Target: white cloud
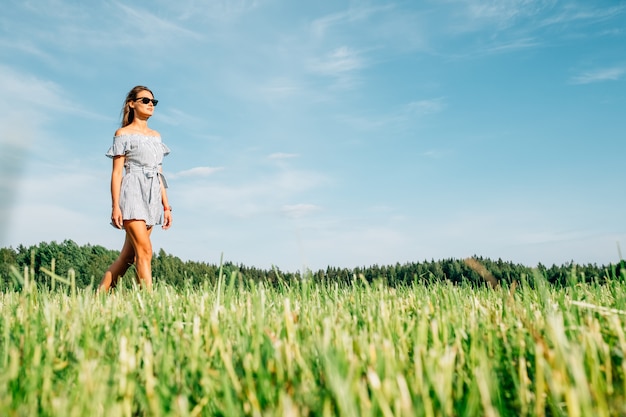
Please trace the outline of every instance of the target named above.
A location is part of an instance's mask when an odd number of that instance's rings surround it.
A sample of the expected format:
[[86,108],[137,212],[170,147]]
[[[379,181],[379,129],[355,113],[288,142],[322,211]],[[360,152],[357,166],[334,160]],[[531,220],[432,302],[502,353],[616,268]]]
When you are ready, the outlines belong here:
[[111,177],[109,173],[90,170],[89,168],[72,166],[70,170],[61,165],[56,166],[40,166],[34,167],[28,172],[28,176],[22,179],[22,186],[20,190],[21,198],[26,201],[39,202],[57,202],[62,205],[67,205],[80,206],[89,205],[90,201],[84,201],[82,196],[89,195],[89,190],[93,189],[95,184],[101,184],[103,192],[107,189],[108,178]]
[[[44,175],[37,175],[26,178],[30,160],[33,156],[41,162],[54,154],[62,153],[63,146],[57,141],[53,139],[49,127],[50,122],[60,117],[77,116],[85,120],[102,119],[100,115],[91,113],[76,105],[61,86],[56,83],[4,65],[0,65],[0,110],[0,175],[2,179],[0,186],[0,207],[11,217],[4,217],[0,221],[0,226],[3,230],[1,238],[8,235],[6,229],[15,228],[13,219],[23,219],[25,214],[23,196],[37,200],[39,204],[49,204],[58,199],[66,198],[71,201],[77,194],[82,200],[89,192],[81,192],[74,194],[74,185],[84,191],[90,190],[81,183],[75,183],[82,175],[57,175],[61,170],[57,167],[46,171]],[[37,165],[35,169],[42,169],[42,165]],[[32,224],[33,232],[38,227]],[[70,191],[69,196],[64,191]]]
[[177,195],[178,205],[187,206],[190,210],[215,211],[227,215],[228,217],[245,218],[272,213],[278,213],[287,201],[292,201],[304,193],[317,188],[330,181],[323,175],[312,171],[290,170],[284,170],[274,175],[245,177],[247,182],[231,184],[213,182],[208,184],[193,184],[181,181],[174,191]]
[[499,43],[495,43],[487,47],[480,52],[483,54],[501,53],[514,51],[542,46],[542,42],[532,38],[521,38],[519,39],[515,39],[505,42]]
[[27,109],[40,109],[65,111],[71,107],[70,101],[65,98],[61,87],[57,84],[50,81],[40,79],[32,75],[21,72],[7,66],[0,65],[0,92],[3,98],[0,106],[8,108],[22,105]]
[[9,244],[23,243],[31,244],[43,241],[71,239],[82,242],[98,240],[98,228],[106,230],[110,213],[110,197],[107,191],[110,173],[96,170],[90,167],[80,166],[65,161],[56,165],[32,165],[25,167],[22,177],[19,181],[19,188],[14,190],[14,204],[11,216],[12,220],[7,226],[6,238]]
[[51,118],[50,111],[72,114],[92,119],[108,120],[108,118],[96,113],[86,110],[72,99],[59,84],[48,80],[42,79],[30,74],[18,71],[8,66],[0,65],[0,96],[4,97],[0,102],[0,121],[8,115],[21,114],[29,114],[30,121],[29,126]]
[[466,31],[481,30],[487,27],[507,28],[511,26],[521,19],[538,15],[551,9],[557,4],[556,0],[451,0],[447,3],[452,4],[457,14],[458,19],[453,20],[457,26],[455,30]]
[[196,167],[189,169],[172,174],[167,175],[172,178],[178,178],[199,177],[206,177],[211,175],[219,171],[223,170],[223,167]]
[[445,156],[449,153],[449,151],[434,149],[433,149],[425,151],[421,153],[421,155],[427,158],[434,159],[439,159]]
[[314,212],[321,210],[322,207],[312,204],[299,203],[301,204],[289,205],[284,205],[281,209],[282,213],[291,218],[301,218],[306,216]]
[[360,56],[359,53],[346,46],[337,48],[324,57],[313,62],[310,67],[313,72],[329,76],[340,76],[346,73],[360,69],[365,65],[363,60]]
[[422,10],[402,4],[392,3],[376,6],[353,3],[348,9],[335,13],[329,14],[313,20],[310,26],[311,37],[308,41],[315,45],[335,46],[342,43],[357,46],[363,50],[376,51],[379,58],[399,53],[409,53],[419,50],[425,51],[429,49],[428,25],[432,18],[428,9]]
[[195,126],[201,125],[204,121],[202,117],[193,115],[180,109],[170,106],[163,110],[164,111],[159,111],[156,116],[165,123],[175,126],[183,125],[188,126],[190,125]]
[[[524,19],[535,16],[546,9],[552,8],[556,0],[449,0],[450,12],[446,18],[446,30],[453,34],[464,34],[486,30],[493,31],[500,31],[507,30],[513,27]],[[495,36],[489,37],[492,41]]]
[[212,21],[231,21],[243,14],[251,12],[260,7],[262,2],[258,0],[214,0],[210,1],[182,0],[172,3],[167,0],[163,3],[167,6],[175,6],[170,10],[174,14],[178,14],[178,18],[182,20],[188,20],[201,18]]
[[592,71],[584,72],[571,78],[570,81],[573,84],[587,84],[606,81],[612,81],[619,80],[626,72],[626,67],[614,67],[610,68],[597,69]]
[[445,98],[440,97],[438,98],[426,99],[413,101],[402,106],[394,111],[384,114],[369,115],[365,116],[361,115],[344,115],[339,117],[339,119],[360,130],[372,130],[384,128],[392,125],[405,124],[433,114],[439,113],[446,108]]
[[483,19],[492,20],[496,22],[501,22],[523,17],[536,15],[545,10],[551,8],[556,4],[556,0],[490,0],[470,0],[466,2],[470,16],[476,19]]
[[259,86],[258,90],[260,95],[261,96],[269,100],[284,99],[295,95],[303,91],[303,86],[296,81],[285,77],[273,79],[263,85]]
[[[77,58],[93,53],[106,54],[113,52],[118,56],[130,49],[138,53],[143,52],[149,46],[151,55],[167,48],[170,57],[172,52],[171,46],[184,42],[204,40],[205,36],[193,30],[174,18],[177,13],[169,7],[169,3],[156,7],[152,4],[142,7],[130,6],[118,1],[93,3],[88,6],[73,2],[53,0],[46,0],[36,3],[16,2],[13,12],[20,16],[19,21],[7,21],[5,27],[14,43],[13,47],[37,57],[60,70],[75,71],[82,75],[89,70],[96,72],[89,66],[90,62],[84,62]],[[57,60],[61,53],[67,53],[74,58],[71,62]],[[146,59],[142,57],[127,56],[127,60],[133,58]],[[161,61],[156,61],[154,65],[159,65]],[[21,21],[32,22],[26,24]]]
[[432,99],[428,99],[415,101],[409,103],[406,108],[409,115],[415,115],[420,116],[437,113],[442,111],[445,107],[444,98],[436,98]]
[[285,153],[277,152],[279,153],[274,153],[269,155],[268,158],[271,159],[288,159],[300,157],[299,156],[298,154],[290,153]]
[[35,44],[32,40],[28,39],[13,39],[10,41],[7,39],[0,39],[0,49],[4,48],[14,50],[21,53],[37,57],[38,58],[45,62],[55,62],[56,58],[51,54]]
[[386,6],[370,7],[351,7],[350,9],[340,12],[327,15],[321,18],[315,19],[311,24],[311,30],[315,37],[323,37],[329,30],[335,26],[341,26],[359,21],[368,19],[372,15],[388,10],[393,9],[394,5],[384,5]]
[[598,7],[598,8],[593,7],[593,3],[585,4],[583,2],[584,6],[572,4],[569,4],[565,7],[560,8],[558,12],[554,15],[544,19],[541,23],[543,25],[556,25],[580,21],[591,21],[591,22],[607,20],[618,16],[626,11],[626,5],[621,5],[605,8]]
[[604,7],[586,3],[560,2],[552,0],[447,0],[447,4],[452,7],[448,16],[443,17],[441,27],[446,28],[442,38],[463,36],[467,39],[468,33],[482,35],[469,43],[465,42],[465,49],[459,53],[447,53],[451,57],[474,58],[485,54],[505,53],[522,49],[534,48],[556,43],[563,36],[570,38],[574,32],[578,36],[604,36],[606,31],[597,32],[585,30],[591,25],[617,18],[626,11],[626,5],[611,7]]
[[345,226],[330,223],[325,225],[318,225],[314,228],[307,228],[302,234],[302,245],[301,252],[308,261],[307,266],[314,270],[324,268],[329,265],[342,267],[369,266],[375,264],[391,264],[390,259],[401,261],[415,260],[424,251],[419,249],[419,239],[407,229],[374,224],[357,226]]
[[43,1],[35,1],[37,2],[27,1],[19,2],[22,7],[35,15],[39,15],[49,19],[68,20],[87,20],[91,17],[89,12],[89,8],[83,7],[77,7],[70,2],[62,0],[47,0]]
[[201,35],[181,25],[174,24],[171,19],[163,18],[157,16],[144,8],[140,9],[128,6],[117,2],[116,6],[124,12],[128,25],[143,33],[143,40],[149,42],[162,41],[166,41],[172,37],[177,38],[181,36],[187,38],[202,39]]

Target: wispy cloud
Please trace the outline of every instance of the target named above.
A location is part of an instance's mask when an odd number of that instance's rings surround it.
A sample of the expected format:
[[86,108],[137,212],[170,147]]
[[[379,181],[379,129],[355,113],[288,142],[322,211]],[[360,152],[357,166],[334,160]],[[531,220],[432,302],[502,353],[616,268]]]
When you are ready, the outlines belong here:
[[177,25],[168,19],[159,17],[144,8],[140,9],[117,2],[116,6],[121,10],[129,25],[133,27],[144,34],[144,41],[152,42],[157,41],[165,41],[174,36],[182,36],[190,38],[201,39],[201,35],[181,25]]
[[[78,166],[72,163],[55,161],[51,164],[42,164],[32,167],[21,165],[15,168],[23,175],[15,182],[20,186],[14,190],[8,189],[9,194],[2,197],[11,199],[14,195],[17,205],[14,210],[15,221],[7,224],[9,238],[26,243],[36,239],[35,243],[45,239],[55,240],[74,239],[80,235],[81,242],[92,238],[94,224],[106,225],[107,213],[106,173],[86,166]],[[0,174],[4,174],[5,164],[0,164]],[[14,177],[15,172],[9,174]],[[83,196],[90,196],[86,200]],[[100,185],[102,192],[98,191]]]
[[180,0],[173,4],[167,0],[162,3],[172,6],[171,12],[177,16],[180,20],[204,19],[214,21],[228,21],[236,18],[243,14],[248,13],[262,6],[263,1],[255,0],[214,0],[210,1],[184,0]]
[[608,33],[616,33],[615,30],[608,32],[604,30],[595,34],[584,29],[598,23],[615,19],[626,12],[626,5],[607,7],[590,3],[560,2],[553,0],[447,0],[447,4],[452,7],[449,16],[442,18],[442,26],[447,29],[440,35],[442,39],[448,38],[453,39],[470,34],[483,35],[474,39],[472,45],[459,53],[444,51],[446,55],[465,58],[491,54],[506,53],[517,50],[541,47],[562,41],[562,37],[581,36],[604,36]]
[[223,170],[223,167],[195,167],[190,169],[181,171],[176,173],[171,174],[167,175],[172,178],[183,178],[202,177],[206,177],[211,175],[219,171]]
[[265,214],[282,212],[282,208],[288,201],[292,201],[304,192],[310,191],[327,183],[329,178],[317,172],[285,169],[273,175],[261,176],[256,176],[239,183],[218,183],[196,184],[182,180],[177,186],[179,205],[188,206],[191,211],[197,207],[205,207],[230,217],[241,218],[246,218]]
[[36,45],[32,40],[28,39],[13,39],[10,41],[6,39],[0,39],[0,49],[7,48],[15,51],[22,54],[33,56],[43,61],[53,63],[58,60],[53,55],[46,51],[42,48]]
[[341,26],[368,19],[372,15],[388,10],[393,9],[394,5],[384,5],[386,6],[369,7],[371,6],[361,7],[352,7],[349,9],[341,12],[330,14],[314,20],[311,24],[311,32],[317,37],[323,37],[332,28],[336,26]]
[[199,116],[195,116],[189,113],[174,107],[169,107],[157,113],[157,117],[162,121],[170,125],[177,126],[181,125],[188,126],[195,126],[202,125],[204,120]]
[[619,5],[606,8],[598,7],[594,7],[594,3],[584,4],[569,4],[566,6],[561,8],[554,14],[541,20],[541,25],[557,25],[581,21],[588,21],[595,22],[613,18],[618,16],[626,12],[626,5]]
[[449,151],[436,149],[431,149],[421,153],[421,155],[427,158],[432,159],[439,159],[443,157],[448,154],[449,154]]
[[299,203],[301,204],[287,205],[282,206],[281,211],[284,215],[290,218],[301,218],[321,210],[322,207],[312,204]]
[[281,78],[276,78],[269,81],[258,87],[259,95],[270,101],[291,97],[303,91],[303,88],[300,83],[292,79],[283,77]]
[[279,153],[274,153],[269,155],[268,158],[271,159],[288,159],[300,157],[299,156],[298,154],[290,153],[285,153],[277,152]]
[[66,111],[71,108],[70,101],[64,97],[64,93],[61,86],[53,82],[41,79],[32,75],[18,71],[4,65],[0,65],[0,91],[3,97],[2,104],[7,105],[10,103],[12,107],[18,106],[22,104],[31,109],[40,109]]
[[438,97],[440,98],[427,99],[410,102],[410,103],[406,105],[406,111],[407,115],[412,116],[420,116],[437,113],[442,111],[445,107],[445,101],[443,97]]
[[16,195],[22,187],[21,180],[22,175],[27,159],[27,151],[32,142],[32,138],[28,129],[28,123],[20,123],[16,127],[15,123],[17,119],[10,120],[12,123],[3,123],[0,118],[0,244],[4,243],[4,239],[12,219]]
[[28,114],[31,120],[30,124],[38,124],[53,117],[51,112],[57,112],[77,115],[91,119],[108,120],[108,118],[100,114],[91,112],[87,110],[68,95],[62,86],[54,82],[40,78],[31,74],[18,71],[12,68],[0,64],[0,96],[4,97],[0,102],[0,122],[5,118],[13,118],[17,114],[20,118],[24,118],[23,114]]
[[[11,21],[6,21],[6,31],[11,34],[14,46],[23,53],[30,54],[56,66],[60,65],[55,60],[60,51],[72,53],[77,56],[83,53],[87,55],[97,50],[100,55],[112,51],[120,53],[119,48],[127,48],[141,51],[147,46],[152,47],[151,54],[182,41],[201,40],[205,37],[190,29],[178,20],[173,19],[168,7],[145,7],[131,6],[116,1],[91,4],[88,8],[81,4],[54,0],[47,0],[38,3],[20,2],[15,7],[18,13],[31,21],[29,25]],[[72,65],[64,64],[72,69]]]
[[[85,188],[84,192],[76,192],[75,186],[83,185],[73,182],[78,178],[85,179],[79,173],[56,181],[46,182],[52,178],[58,179],[56,170],[47,170],[44,175],[37,175],[28,181],[23,177],[31,158],[37,157],[40,161],[60,153],[65,160],[65,164],[71,165],[66,159],[70,158],[72,145],[67,146],[54,139],[50,129],[51,121],[64,118],[90,120],[103,117],[79,107],[62,86],[56,83],[31,74],[26,71],[20,71],[0,64],[0,142],[0,201],[0,209],[9,214],[13,211],[13,205],[19,195],[27,195],[27,198],[41,198],[40,203],[57,199],[64,200],[67,196],[63,194],[66,189],[72,196],[89,194],[89,188]],[[7,217],[3,217],[0,226],[3,230],[0,234],[0,240],[3,239],[5,226],[14,226],[6,222]],[[20,213],[25,214],[20,207]],[[42,168],[38,163],[37,168]]]
[[556,0],[509,0],[505,1],[499,0],[464,0],[463,2],[467,5],[467,9],[471,18],[476,19],[504,23],[521,18],[536,15],[548,9],[552,8],[556,4]]
[[357,115],[344,115],[338,118],[345,122],[360,130],[375,130],[394,125],[404,124],[413,122],[427,116],[439,113],[445,109],[446,104],[444,97],[418,100],[410,102],[395,110],[385,114],[367,115],[369,116]]
[[311,42],[316,45],[332,41],[334,46],[340,43],[355,45],[364,50],[376,50],[382,56],[389,54],[404,53],[428,49],[428,37],[427,33],[428,21],[428,6],[423,10],[397,3],[391,3],[373,6],[359,2],[353,2],[348,9],[326,15],[313,20],[310,25]]
[[313,72],[329,76],[341,76],[349,72],[357,70],[363,67],[365,63],[363,59],[358,52],[346,46],[342,46],[333,50],[324,57],[313,61],[310,67]]
[[484,54],[500,53],[516,51],[522,49],[534,48],[537,47],[542,46],[542,42],[536,39],[532,38],[521,38],[519,39],[514,39],[509,41],[498,43],[493,44],[488,46],[481,51]]
[[453,5],[454,13],[454,18],[450,20],[450,29],[455,32],[462,32],[477,31],[487,29],[504,29],[509,28],[525,18],[536,16],[554,7],[556,0],[451,0],[446,3]]
[[626,72],[626,67],[610,67],[612,68],[595,69],[597,70],[587,71],[575,76],[570,79],[570,83],[575,84],[587,84],[608,81],[615,81],[620,79]]
[[34,2],[30,1],[19,2],[21,7],[34,15],[38,15],[48,19],[71,20],[80,19],[87,20],[91,17],[89,12],[89,8],[82,7],[63,0],[46,0]]

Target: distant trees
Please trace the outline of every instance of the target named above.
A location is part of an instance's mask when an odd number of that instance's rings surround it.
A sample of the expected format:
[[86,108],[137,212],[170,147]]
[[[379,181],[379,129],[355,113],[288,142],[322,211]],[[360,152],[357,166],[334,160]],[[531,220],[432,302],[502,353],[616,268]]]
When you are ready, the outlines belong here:
[[15,266],[18,264],[17,260],[16,253],[13,249],[9,248],[0,248],[0,285],[5,284],[4,280],[9,278],[9,269],[11,265]]
[[[221,270],[226,280],[235,279],[241,283],[262,282],[268,285],[280,285],[305,278],[318,282],[328,282],[348,284],[356,280],[370,283],[380,281],[390,286],[416,283],[427,284],[438,281],[448,281],[480,286],[487,285],[490,279],[500,283],[509,283],[523,279],[532,284],[538,274],[554,285],[564,285],[572,281],[604,281],[617,278],[622,280],[626,267],[620,269],[617,265],[599,266],[594,264],[578,265],[572,263],[560,266],[553,265],[549,267],[540,264],[535,268],[500,260],[495,261],[475,256],[472,263],[461,259],[434,260],[391,265],[374,265],[351,268],[341,268],[329,266],[325,270],[298,272],[284,272],[276,268],[265,270],[226,262],[220,265],[191,261],[183,261],[161,249],[153,258],[153,276],[156,282],[161,281],[177,287],[190,286],[214,285],[217,281]],[[56,274],[66,277],[71,268],[75,273],[77,286],[83,288],[91,284],[97,284],[107,268],[118,256],[119,252],[99,246],[86,245],[80,246],[71,240],[60,242],[42,243],[28,247],[21,245],[16,248],[0,248],[0,289],[9,287],[14,280],[10,272],[11,265],[16,266],[21,274],[25,267],[32,268],[38,285],[51,285],[50,277],[40,268],[53,269]],[[130,282],[135,272],[131,267],[123,282]]]
[[77,286],[84,287],[95,281],[98,281],[110,263],[117,258],[119,252],[102,247],[89,245],[79,246],[71,240],[66,240],[61,243],[53,242],[48,243],[43,242],[38,245],[27,247],[20,245],[16,249],[8,248],[0,248],[0,282],[8,283],[10,279],[9,271],[10,265],[16,266],[21,274],[25,267],[32,267],[35,273],[35,280],[42,285],[50,282],[50,278],[41,271],[42,266],[65,278],[71,268],[75,271]]

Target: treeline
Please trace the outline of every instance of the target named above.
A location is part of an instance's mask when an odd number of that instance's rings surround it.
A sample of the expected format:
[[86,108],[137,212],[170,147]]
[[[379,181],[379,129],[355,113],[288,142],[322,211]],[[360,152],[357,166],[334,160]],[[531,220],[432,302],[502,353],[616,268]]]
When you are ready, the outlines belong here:
[[[152,265],[154,282],[163,282],[176,287],[211,285],[216,283],[221,271],[226,280],[236,280],[245,284],[251,281],[274,285],[282,285],[305,277],[315,281],[346,284],[357,280],[370,282],[381,281],[391,286],[420,282],[426,284],[437,281],[449,281],[455,283],[470,283],[476,285],[489,285],[524,280],[531,282],[539,276],[556,285],[564,285],[572,280],[605,282],[614,279],[624,279],[619,265],[599,266],[595,264],[579,265],[572,263],[547,267],[540,264],[533,268],[499,259],[495,261],[483,258],[434,260],[384,266],[376,265],[348,268],[329,267],[324,270],[297,272],[282,271],[277,268],[266,270],[226,262],[222,265],[182,260],[161,250],[153,258]],[[25,270],[29,271],[29,277],[40,285],[53,285],[48,270],[59,276],[67,277],[71,270],[78,288],[96,285],[110,264],[117,258],[119,251],[107,249],[101,246],[86,245],[80,246],[71,240],[60,242],[42,243],[28,247],[21,245],[16,248],[0,248],[0,289],[12,288],[20,284],[15,274],[23,276]],[[131,267],[122,282],[128,285],[134,281],[134,271]]]

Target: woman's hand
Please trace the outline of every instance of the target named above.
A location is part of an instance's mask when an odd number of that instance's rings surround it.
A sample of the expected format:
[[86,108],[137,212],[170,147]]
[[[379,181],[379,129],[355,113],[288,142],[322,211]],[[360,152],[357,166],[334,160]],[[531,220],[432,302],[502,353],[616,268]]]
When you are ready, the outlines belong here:
[[111,220],[113,225],[119,229],[122,229],[123,223],[123,218],[122,213],[120,208],[117,205],[113,207],[112,211]]
[[162,229],[166,230],[169,228],[170,228],[172,221],[172,214],[171,209],[165,209],[164,212],[164,219],[162,227]]

